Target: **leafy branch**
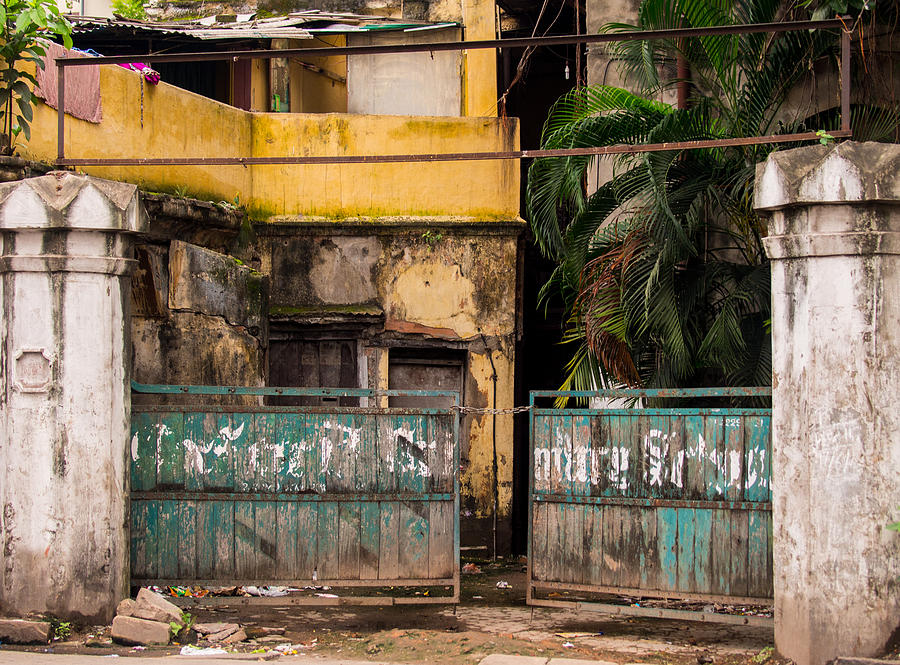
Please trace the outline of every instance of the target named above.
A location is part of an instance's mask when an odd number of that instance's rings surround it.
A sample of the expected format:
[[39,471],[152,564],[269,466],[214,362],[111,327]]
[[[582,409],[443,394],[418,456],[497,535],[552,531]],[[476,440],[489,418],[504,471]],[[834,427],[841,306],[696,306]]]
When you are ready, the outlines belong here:
[[37,83],[33,74],[21,67],[30,61],[37,68],[44,68],[45,49],[37,40],[42,36],[59,35],[67,47],[71,47],[71,25],[52,0],[0,0],[0,56],[4,67],[0,75],[0,154],[12,154],[16,138],[21,134],[30,140],[30,125],[33,120],[33,106],[35,98],[31,86]]

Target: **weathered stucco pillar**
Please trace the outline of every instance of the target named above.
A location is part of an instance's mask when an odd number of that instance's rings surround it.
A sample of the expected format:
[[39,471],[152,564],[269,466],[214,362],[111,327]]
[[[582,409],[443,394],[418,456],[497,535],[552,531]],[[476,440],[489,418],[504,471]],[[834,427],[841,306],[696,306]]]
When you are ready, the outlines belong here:
[[3,309],[0,324],[0,484],[0,536],[4,553],[0,573],[0,613],[46,612],[65,618],[109,620],[116,604],[128,591],[127,486],[126,448],[130,423],[129,318],[131,234],[145,228],[146,218],[135,186],[57,171],[42,177],[0,185],[0,301]]
[[900,145],[846,143],[835,146],[817,146],[776,153],[757,169],[756,208],[770,217],[765,247],[772,261],[774,554],[776,647],[799,665],[822,665],[836,656],[871,656],[881,652],[900,623],[900,536],[885,527],[900,517],[900,282]]

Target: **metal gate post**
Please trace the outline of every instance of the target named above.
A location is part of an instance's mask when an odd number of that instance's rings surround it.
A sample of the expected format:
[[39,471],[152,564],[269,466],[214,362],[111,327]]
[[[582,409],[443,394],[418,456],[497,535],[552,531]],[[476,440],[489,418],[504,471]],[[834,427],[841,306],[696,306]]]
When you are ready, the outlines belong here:
[[4,309],[0,321],[0,483],[4,564],[0,576],[0,609],[5,613],[49,612],[59,617],[108,622],[117,603],[128,592],[127,485],[126,447],[128,442],[130,397],[129,276],[132,267],[130,235],[145,228],[146,220],[136,186],[61,172],[0,186],[0,300]]
[[764,243],[772,261],[774,540],[776,645],[783,655],[802,665],[821,665],[839,656],[874,656],[881,652],[895,630],[900,609],[897,580],[900,575],[900,537],[885,528],[900,516],[900,409],[896,408],[900,385],[900,298],[900,146],[876,143],[847,143],[773,153],[757,170],[755,208],[769,216],[769,234]]

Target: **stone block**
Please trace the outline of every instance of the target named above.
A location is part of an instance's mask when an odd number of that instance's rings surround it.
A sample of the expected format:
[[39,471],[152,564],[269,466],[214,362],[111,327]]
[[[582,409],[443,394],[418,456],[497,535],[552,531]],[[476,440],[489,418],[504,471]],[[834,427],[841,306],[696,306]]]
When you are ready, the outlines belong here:
[[6,620],[0,620],[0,642],[5,643],[23,644],[38,643],[48,643],[50,636],[51,626],[49,622],[10,619]]
[[193,630],[200,635],[211,635],[219,633],[228,629],[233,626],[234,628],[233,632],[239,628],[238,624],[219,622],[214,623],[197,623],[193,625]]
[[[231,623],[233,624],[219,624],[222,628],[213,633],[209,633],[206,638],[211,642],[218,642],[226,639],[240,630],[240,625]],[[196,625],[194,630],[197,630]]]
[[170,633],[169,624],[132,617],[116,616],[112,624],[111,637],[116,642],[127,645],[168,645]]
[[129,598],[125,598],[119,603],[116,608],[116,616],[133,616],[136,604],[135,601]]
[[235,258],[180,241],[172,241],[169,251],[169,307],[175,310],[190,311],[223,318],[231,325],[245,327],[264,338],[268,311],[268,277],[241,264]]
[[231,644],[241,642],[247,640],[247,633],[242,629],[238,630],[222,640],[223,643],[227,644]]
[[162,622],[168,625],[169,622],[182,623],[182,613],[181,609],[161,596],[145,588],[141,588],[138,594],[132,615],[133,617],[146,620]]

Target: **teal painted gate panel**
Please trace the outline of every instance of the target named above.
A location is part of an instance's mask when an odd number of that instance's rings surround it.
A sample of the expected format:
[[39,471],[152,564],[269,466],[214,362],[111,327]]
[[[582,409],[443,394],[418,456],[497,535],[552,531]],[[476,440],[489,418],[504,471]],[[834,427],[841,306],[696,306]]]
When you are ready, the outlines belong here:
[[[772,597],[771,456],[770,409],[717,409],[707,408],[555,409],[533,408],[531,415],[531,476],[528,603],[538,605],[555,605],[548,593],[562,590],[685,599],[768,603]],[[603,391],[596,393],[534,392],[531,399],[561,395],[630,398],[645,396],[705,398],[724,394],[766,396],[769,389],[701,389],[684,391]]]
[[[451,586],[453,596],[439,596],[434,602],[457,602],[459,597],[458,417],[456,409],[401,409],[349,407],[134,406],[132,420],[131,461],[131,568],[133,585],[204,585],[263,584],[353,586]],[[329,395],[345,391],[355,397],[375,397],[383,393],[359,390],[328,391]],[[142,392],[174,393],[179,386],[139,387]],[[312,389],[279,389],[280,393],[322,394]],[[276,389],[239,389],[244,394],[265,394]],[[403,395],[432,396],[433,392],[407,391]]]

